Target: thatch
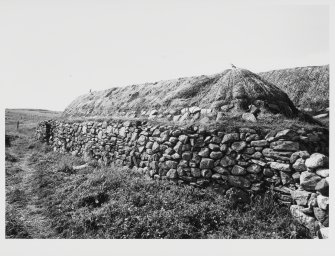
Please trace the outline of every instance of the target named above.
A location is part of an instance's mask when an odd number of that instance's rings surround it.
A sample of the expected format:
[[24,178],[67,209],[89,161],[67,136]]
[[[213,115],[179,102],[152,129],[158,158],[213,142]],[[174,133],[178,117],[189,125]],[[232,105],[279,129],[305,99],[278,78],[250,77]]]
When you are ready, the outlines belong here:
[[67,107],[64,112],[64,116],[86,116],[111,115],[116,112],[127,112],[132,111],[137,113],[143,110],[150,110],[155,109],[163,111],[193,106],[197,106],[201,108],[213,108],[218,109],[227,104],[236,103],[244,105],[255,104],[256,100],[280,106],[280,108],[277,112],[287,115],[295,115],[297,111],[293,104],[286,94],[274,85],[266,81],[256,74],[244,69],[233,68],[215,75],[184,78],[130,86],[89,93],[79,97]]

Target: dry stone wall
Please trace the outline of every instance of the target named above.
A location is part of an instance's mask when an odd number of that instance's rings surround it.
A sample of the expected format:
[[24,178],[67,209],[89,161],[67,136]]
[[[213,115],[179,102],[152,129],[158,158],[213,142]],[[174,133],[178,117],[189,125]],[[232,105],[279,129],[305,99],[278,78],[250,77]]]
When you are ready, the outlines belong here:
[[55,151],[79,156],[88,161],[95,160],[104,165],[108,165],[112,162],[121,165],[128,165],[138,172],[156,179],[169,179],[181,184],[185,183],[199,187],[210,186],[227,195],[242,198],[246,194],[258,193],[270,188],[277,193],[278,202],[291,206],[292,215],[296,217],[299,222],[321,237],[327,237],[327,229],[329,220],[328,209],[329,172],[328,165],[328,131],[322,128],[311,130],[302,128],[273,131],[260,128],[254,129],[246,127],[233,128],[226,131],[224,127],[209,129],[199,126],[177,127],[166,125],[158,125],[140,121],[122,121],[112,120],[74,123],[62,121],[50,121],[40,122],[36,132],[37,138],[50,144]]

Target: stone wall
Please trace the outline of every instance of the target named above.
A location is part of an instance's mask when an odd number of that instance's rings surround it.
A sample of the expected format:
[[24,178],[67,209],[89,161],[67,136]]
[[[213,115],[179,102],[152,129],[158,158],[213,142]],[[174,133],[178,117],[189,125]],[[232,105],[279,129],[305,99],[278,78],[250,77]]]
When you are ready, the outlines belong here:
[[95,160],[104,165],[108,165],[112,162],[121,165],[127,165],[142,173],[156,179],[169,179],[181,184],[185,183],[199,187],[211,186],[219,191],[228,195],[239,193],[258,193],[270,188],[277,193],[278,201],[284,204],[291,205],[291,211],[298,221],[314,232],[322,232],[322,236],[326,237],[324,228],[328,227],[328,139],[328,131],[320,128],[311,130],[302,128],[273,131],[262,128],[251,128],[243,127],[226,129],[223,127],[210,129],[199,126],[177,127],[165,125],[157,125],[146,122],[136,121],[119,121],[115,120],[75,123],[55,121],[50,120],[40,123],[36,131],[37,138],[50,144],[55,151],[66,153],[82,157],[88,161]]

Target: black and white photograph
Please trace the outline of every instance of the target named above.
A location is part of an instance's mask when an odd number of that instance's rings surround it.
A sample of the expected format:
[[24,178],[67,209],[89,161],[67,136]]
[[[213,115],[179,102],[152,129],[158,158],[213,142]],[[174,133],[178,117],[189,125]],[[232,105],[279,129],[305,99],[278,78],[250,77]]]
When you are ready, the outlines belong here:
[[[123,249],[115,249],[112,255],[123,255],[122,250],[134,250],[132,254],[142,254],[142,246],[156,248],[156,255],[197,254],[186,250],[179,241],[192,242],[192,250],[209,240],[222,249],[232,240],[240,240],[236,253],[230,248],[229,255],[236,255],[247,244],[256,245],[257,241],[307,240],[312,249],[300,248],[302,256],[316,250],[321,255],[331,255],[327,241],[322,247],[317,240],[330,240],[334,234],[330,231],[330,190],[330,88],[331,2],[327,1],[260,1],[172,0],[168,1],[102,0],[91,1],[63,0],[0,0],[0,82],[2,90],[4,146],[3,161],[3,223],[4,255],[21,255],[25,252],[20,243],[38,248],[32,255],[79,255],[79,251],[69,254],[56,251],[64,245],[50,242],[67,240],[72,248],[77,241],[83,245],[103,243],[107,252],[122,239]],[[169,242],[179,243],[172,246],[176,253],[164,251],[164,246]],[[277,249],[269,247],[266,255],[274,255]],[[158,239],[163,239],[161,246],[155,245]],[[210,253],[220,254],[216,249]]]

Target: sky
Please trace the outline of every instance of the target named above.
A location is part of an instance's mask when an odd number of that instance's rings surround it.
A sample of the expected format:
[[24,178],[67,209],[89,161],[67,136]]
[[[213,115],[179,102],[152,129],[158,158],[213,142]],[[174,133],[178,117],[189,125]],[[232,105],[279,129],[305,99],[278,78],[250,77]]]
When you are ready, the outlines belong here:
[[96,90],[175,78],[218,73],[230,67],[230,63],[257,72],[301,66],[329,64],[329,9],[328,5],[302,4],[267,4],[259,2],[251,4],[234,4],[230,1],[171,0],[167,1],[110,1],[104,0],[86,1],[64,0],[52,1],[36,1],[0,0],[0,83],[6,108],[38,108],[63,111],[77,96]]

